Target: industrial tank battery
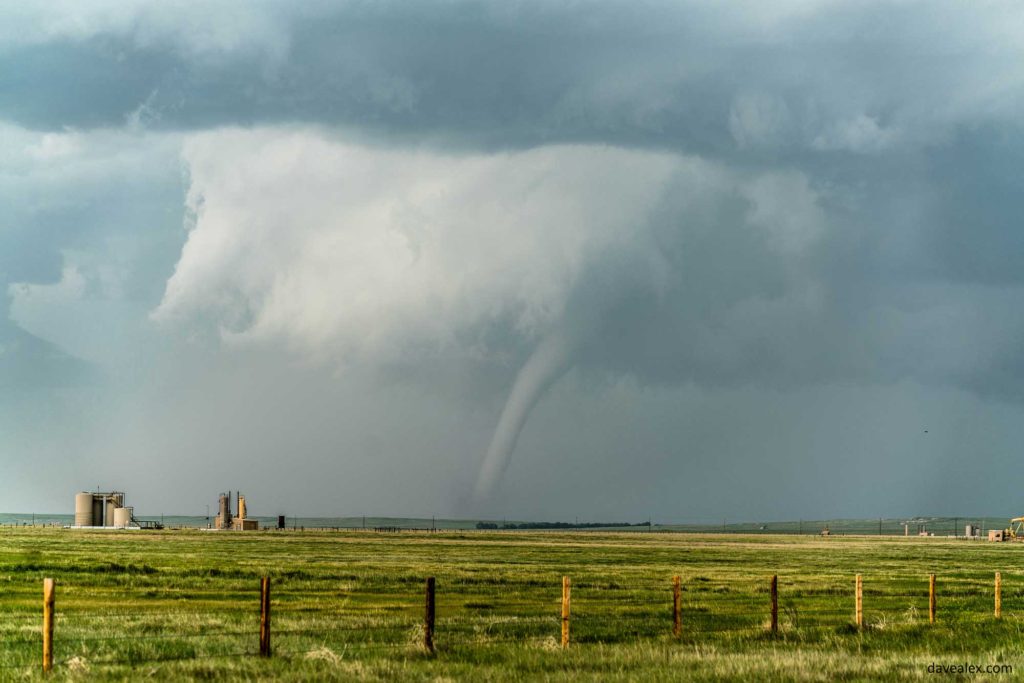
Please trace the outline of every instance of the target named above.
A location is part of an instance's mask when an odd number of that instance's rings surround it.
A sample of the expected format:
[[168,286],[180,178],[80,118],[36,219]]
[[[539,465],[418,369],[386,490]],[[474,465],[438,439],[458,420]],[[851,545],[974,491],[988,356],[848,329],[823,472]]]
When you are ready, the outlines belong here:
[[115,515],[116,510],[124,507],[125,496],[123,492],[82,492],[75,495],[75,527],[114,527],[116,522]]
[[131,526],[131,523],[133,515],[133,507],[118,507],[114,509],[113,518],[113,527],[122,529]]
[[86,527],[93,526],[93,495],[87,492],[77,493],[75,500],[75,526],[82,527]]

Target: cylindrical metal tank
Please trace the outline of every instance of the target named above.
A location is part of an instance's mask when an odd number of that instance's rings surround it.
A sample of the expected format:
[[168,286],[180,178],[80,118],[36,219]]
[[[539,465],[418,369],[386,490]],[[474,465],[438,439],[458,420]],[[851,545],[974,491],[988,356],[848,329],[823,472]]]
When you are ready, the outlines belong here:
[[238,516],[241,520],[246,518],[246,501],[244,496],[239,495],[238,504]]
[[231,494],[230,493],[220,495],[219,507],[220,509],[220,521],[222,529],[230,529],[232,524],[231,505]]
[[92,526],[104,526],[105,518],[105,510],[104,499],[100,496],[93,496],[93,501],[92,508],[93,512],[92,517]]
[[116,501],[115,497],[108,497],[106,501],[106,509],[105,513],[104,526],[110,527],[115,525],[115,510],[121,505]]
[[84,527],[93,526],[93,498],[91,493],[83,492],[76,495],[75,500],[75,526]]
[[115,528],[124,528],[130,526],[133,512],[133,507],[118,507],[114,509],[113,520]]

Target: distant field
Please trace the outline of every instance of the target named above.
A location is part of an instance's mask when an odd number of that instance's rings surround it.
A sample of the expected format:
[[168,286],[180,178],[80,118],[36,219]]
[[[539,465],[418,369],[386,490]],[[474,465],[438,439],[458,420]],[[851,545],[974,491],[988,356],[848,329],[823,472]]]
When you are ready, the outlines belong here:
[[[188,531],[146,532],[88,532],[49,528],[6,528],[0,531],[0,680],[18,680],[39,675],[41,579],[57,579],[56,678],[91,680],[373,680],[498,679],[795,680],[927,680],[929,664],[1013,665],[1015,672],[1024,672],[1020,633],[1024,622],[1024,544],[995,544],[940,538],[584,532],[264,532],[241,534]],[[259,576],[272,576],[274,658],[257,658]],[[420,648],[424,576],[437,576],[437,654],[431,657]],[[572,577],[572,644],[566,652],[558,647],[561,576]],[[683,636],[671,637],[671,577],[676,573],[683,581]],[[854,574],[864,574],[866,628],[860,633],[852,626]],[[768,576],[779,575],[780,632],[768,634]],[[938,574],[938,624],[928,624],[928,573]],[[1003,572],[1003,620],[993,619],[993,571]]]
[[[1000,517],[925,517],[912,519],[896,518],[766,521],[754,521],[711,523],[684,523],[653,520],[650,524],[627,520],[577,520],[585,529],[594,530],[591,525],[606,524],[609,531],[622,530],[625,523],[633,531],[678,531],[699,533],[766,534],[799,534],[814,535],[826,528],[837,535],[913,535],[922,530],[937,536],[963,536],[965,524],[972,524],[982,530],[1005,528],[1008,524],[1008,515]],[[373,529],[377,527],[395,527],[403,529],[469,530],[478,528],[478,523],[519,526],[534,524],[572,524],[566,520],[484,520],[429,518],[364,517],[331,517],[285,516],[288,529]],[[67,526],[74,523],[74,514],[0,513],[0,528],[7,526]],[[142,519],[164,523],[169,528],[205,528],[212,525],[212,518],[201,516],[137,514]],[[278,517],[250,516],[260,522],[261,528],[274,528]]]

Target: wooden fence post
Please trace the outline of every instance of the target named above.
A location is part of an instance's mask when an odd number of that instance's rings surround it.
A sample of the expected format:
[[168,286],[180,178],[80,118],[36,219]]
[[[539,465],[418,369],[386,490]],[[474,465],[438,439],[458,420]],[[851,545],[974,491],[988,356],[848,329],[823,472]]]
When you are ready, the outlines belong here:
[[771,614],[771,633],[777,633],[778,629],[778,600],[777,579],[777,575],[772,575],[770,581]]
[[261,580],[261,608],[260,631],[260,655],[264,657],[271,657],[270,631],[271,627],[270,602],[270,577],[263,577]]
[[54,615],[55,593],[54,580],[51,578],[44,578],[43,587],[43,640],[42,667],[44,672],[51,672],[53,664],[53,653]]
[[673,634],[677,639],[681,634],[681,578],[678,574],[673,577]]
[[929,623],[934,624],[936,620],[936,579],[935,574],[929,574]]
[[566,649],[569,645],[570,623],[570,612],[571,584],[568,576],[563,576],[562,587],[561,620],[561,646]]
[[430,654],[434,653],[434,644],[433,640],[435,620],[435,577],[427,577],[425,587],[425,610],[424,633],[424,647]]
[[995,591],[994,598],[995,602],[994,609],[994,614],[997,619],[1001,618],[1001,608],[1002,604],[1001,597],[1001,572],[997,571],[995,573]]
[[855,590],[855,600],[856,604],[855,609],[855,619],[857,628],[859,629],[863,627],[863,585],[861,573],[856,575]]

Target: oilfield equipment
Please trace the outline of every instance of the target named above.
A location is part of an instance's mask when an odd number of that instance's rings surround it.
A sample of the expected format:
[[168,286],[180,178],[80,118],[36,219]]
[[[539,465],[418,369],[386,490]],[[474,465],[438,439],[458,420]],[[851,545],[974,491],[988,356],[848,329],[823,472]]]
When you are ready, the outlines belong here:
[[236,491],[238,516],[233,516],[231,505],[231,491],[225,493],[221,493],[219,497],[218,513],[214,520],[214,530],[232,530],[241,531],[258,530],[259,524],[257,520],[248,517],[245,497]]
[[134,508],[130,506],[125,506],[125,493],[117,491],[109,492],[79,492],[75,498],[75,511],[73,528],[109,528],[124,529],[163,528],[162,524],[158,522],[138,519],[134,516]]
[[988,535],[988,540],[994,542],[1013,541],[1024,542],[1024,516],[1020,517],[1011,518],[1008,528],[996,530],[989,530]]
[[1024,540],[1024,517],[1015,517],[1010,520],[1010,525],[1007,530],[1007,534],[1010,540]]

